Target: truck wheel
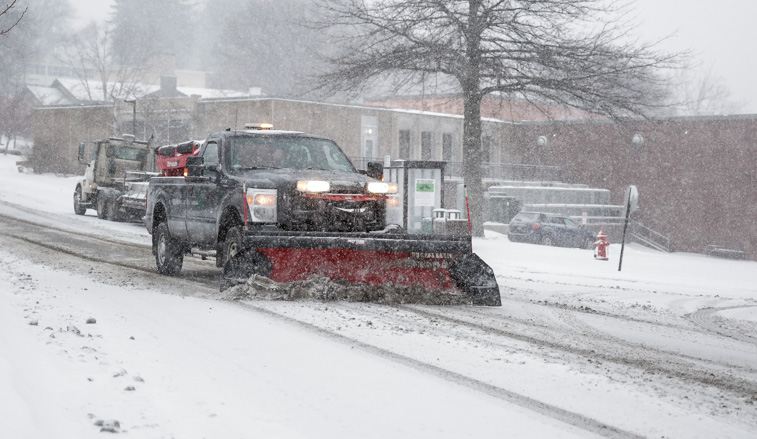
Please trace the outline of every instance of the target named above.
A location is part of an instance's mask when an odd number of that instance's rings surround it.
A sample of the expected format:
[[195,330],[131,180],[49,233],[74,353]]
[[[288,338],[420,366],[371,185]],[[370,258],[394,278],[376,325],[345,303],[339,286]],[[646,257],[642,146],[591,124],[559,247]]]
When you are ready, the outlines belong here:
[[97,196],[96,207],[97,214],[98,218],[102,219],[106,219],[108,217],[107,206],[107,202],[106,197],[103,192],[98,192]]
[[82,191],[81,186],[77,185],[74,193],[73,200],[75,214],[80,215],[84,215],[87,209],[86,206],[82,206]]
[[156,229],[153,241],[153,251],[155,255],[157,269],[159,273],[171,276],[180,273],[183,262],[183,252],[177,241],[171,237],[166,222],[161,222]]
[[120,221],[121,216],[119,211],[119,207],[116,196],[109,196],[107,204],[107,219],[113,221]]
[[229,229],[226,235],[226,238],[223,245],[222,266],[225,266],[235,255],[241,251],[242,247],[242,235],[240,227],[236,226]]

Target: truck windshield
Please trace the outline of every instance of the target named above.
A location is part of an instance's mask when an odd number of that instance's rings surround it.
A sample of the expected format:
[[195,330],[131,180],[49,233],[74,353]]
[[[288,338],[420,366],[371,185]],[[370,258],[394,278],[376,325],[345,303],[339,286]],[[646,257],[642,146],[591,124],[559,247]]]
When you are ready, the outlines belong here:
[[264,135],[260,136],[240,137],[231,139],[229,150],[229,162],[232,169],[237,170],[288,168],[297,169],[318,169],[348,172],[356,172],[353,166],[349,160],[334,142],[324,139],[301,137],[269,136]]
[[144,161],[145,155],[145,150],[130,147],[120,146],[115,146],[111,146],[109,157],[123,160],[140,161]]

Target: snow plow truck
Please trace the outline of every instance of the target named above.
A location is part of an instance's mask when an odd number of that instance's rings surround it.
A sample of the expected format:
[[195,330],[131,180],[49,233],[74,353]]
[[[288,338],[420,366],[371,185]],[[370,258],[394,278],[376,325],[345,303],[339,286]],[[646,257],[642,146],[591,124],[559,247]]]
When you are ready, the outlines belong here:
[[252,129],[223,131],[210,134],[194,156],[186,157],[183,175],[154,177],[149,180],[145,224],[152,237],[152,248],[158,272],[171,276],[180,273],[185,255],[215,256],[217,266],[224,269],[223,282],[226,286],[244,283],[253,275],[264,276],[276,282],[305,280],[312,275],[359,284],[413,286],[465,296],[470,304],[496,306],[501,305],[499,289],[492,269],[472,251],[470,233],[464,236],[408,234],[399,226],[386,223],[387,201],[398,191],[395,184],[382,181],[382,163],[369,163],[367,171],[358,171],[337,144],[328,138],[292,131],[282,131],[259,126]]

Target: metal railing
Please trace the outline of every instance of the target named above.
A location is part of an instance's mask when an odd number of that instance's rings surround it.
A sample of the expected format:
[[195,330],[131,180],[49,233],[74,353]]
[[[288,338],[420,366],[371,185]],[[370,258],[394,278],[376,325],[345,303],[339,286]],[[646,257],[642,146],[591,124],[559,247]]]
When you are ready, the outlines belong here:
[[[482,164],[482,177],[487,179],[521,181],[560,181],[562,176],[562,169],[556,166],[536,165],[501,163],[494,163],[486,162]],[[445,165],[444,178],[463,178],[463,163],[448,161]],[[353,164],[359,169],[367,169],[367,162],[382,161],[378,158],[356,157],[349,157]]]
[[629,225],[632,238],[639,243],[665,252],[670,252],[670,238],[656,231],[655,231],[639,222],[631,220]]

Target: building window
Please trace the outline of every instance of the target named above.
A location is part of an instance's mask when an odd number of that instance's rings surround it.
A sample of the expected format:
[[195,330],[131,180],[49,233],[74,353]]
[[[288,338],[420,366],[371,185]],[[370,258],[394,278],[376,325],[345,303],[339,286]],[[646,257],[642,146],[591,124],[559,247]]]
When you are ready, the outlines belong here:
[[432,132],[425,131],[421,133],[421,160],[432,160],[433,153],[432,144]]
[[410,159],[410,151],[412,139],[410,130],[399,130],[399,158],[404,160]]
[[481,158],[483,163],[491,163],[491,156],[492,138],[489,136],[483,136],[482,141],[482,153]]
[[372,116],[367,116],[363,115],[361,118],[361,133],[362,157],[366,160],[370,160],[378,157],[378,153],[377,149],[378,143],[378,117]]
[[451,162],[453,157],[452,148],[452,133],[444,133],[442,136],[442,160],[446,162]]

